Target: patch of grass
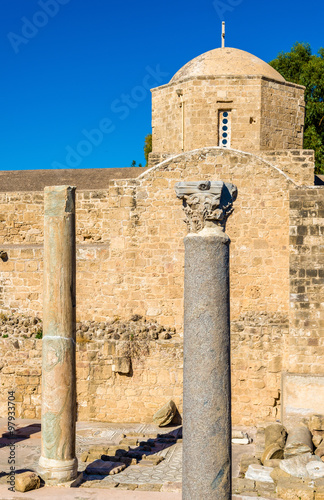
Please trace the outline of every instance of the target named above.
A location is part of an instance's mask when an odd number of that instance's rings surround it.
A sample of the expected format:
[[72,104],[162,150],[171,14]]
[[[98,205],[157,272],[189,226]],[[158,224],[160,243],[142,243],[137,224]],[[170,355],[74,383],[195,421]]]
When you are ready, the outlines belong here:
[[1,337],[4,338],[8,338],[9,335],[7,334],[5,334]]
[[38,329],[35,336],[36,339],[42,339],[43,337],[43,331],[42,329]]

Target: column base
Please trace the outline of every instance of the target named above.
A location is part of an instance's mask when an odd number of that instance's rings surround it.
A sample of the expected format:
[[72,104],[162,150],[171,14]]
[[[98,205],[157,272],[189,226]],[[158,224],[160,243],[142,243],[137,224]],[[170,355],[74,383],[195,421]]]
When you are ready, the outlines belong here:
[[69,460],[61,460],[49,459],[41,456],[39,461],[39,465],[37,469],[37,472],[46,484],[50,484],[52,485],[64,483],[72,481],[77,478],[78,472],[78,462],[76,458]]

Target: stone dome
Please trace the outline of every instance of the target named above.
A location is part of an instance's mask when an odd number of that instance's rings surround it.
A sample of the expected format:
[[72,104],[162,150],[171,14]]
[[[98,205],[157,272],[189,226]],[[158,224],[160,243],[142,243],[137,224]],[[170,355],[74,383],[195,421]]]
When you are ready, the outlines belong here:
[[226,47],[224,48],[218,48],[207,52],[195,58],[182,67],[171,79],[170,83],[180,82],[188,78],[200,77],[233,76],[264,76],[280,82],[285,82],[285,79],[273,68],[268,64],[254,55],[242,50],[233,48]]

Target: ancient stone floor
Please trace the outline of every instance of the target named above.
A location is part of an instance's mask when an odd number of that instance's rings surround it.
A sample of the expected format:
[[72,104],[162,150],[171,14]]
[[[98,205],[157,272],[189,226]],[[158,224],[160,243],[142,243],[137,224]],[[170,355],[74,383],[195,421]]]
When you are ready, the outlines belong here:
[[[22,498],[29,500],[57,498],[67,498],[83,500],[93,500],[102,498],[116,500],[122,499],[145,500],[181,500],[181,475],[182,453],[181,427],[175,427],[159,428],[152,424],[112,424],[97,422],[77,422],[77,456],[79,460],[79,470],[84,471],[89,464],[80,460],[82,453],[97,445],[106,446],[118,445],[123,437],[133,433],[149,435],[159,434],[170,434],[178,438],[175,443],[163,443],[154,448],[154,455],[165,458],[157,465],[144,465],[144,461],[128,467],[118,474],[105,476],[93,475],[86,475],[86,479],[79,488],[68,488],[46,487],[27,493],[9,492],[6,481],[10,466],[8,462],[9,453],[7,431],[7,423],[6,419],[0,419],[0,473],[0,500],[5,499],[11,500]],[[41,437],[40,428],[40,421],[16,419],[17,429],[15,440],[16,470],[36,470],[40,454]],[[233,476],[237,478],[239,459],[243,453],[253,453],[253,444],[248,445],[233,445]],[[233,500],[247,500],[253,497],[233,495]],[[249,429],[250,435],[253,434],[253,429]]]

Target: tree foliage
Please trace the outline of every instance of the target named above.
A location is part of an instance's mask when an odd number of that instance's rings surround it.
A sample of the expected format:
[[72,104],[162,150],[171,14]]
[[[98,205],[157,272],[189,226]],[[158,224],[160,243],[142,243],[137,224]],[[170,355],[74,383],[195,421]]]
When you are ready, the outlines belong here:
[[145,164],[146,168],[148,164],[148,157],[150,152],[152,152],[152,134],[148,134],[145,138],[144,150],[144,154],[146,161],[146,166]]
[[309,44],[303,43],[296,43],[292,48],[290,52],[282,52],[278,54],[277,58],[269,63],[276,70],[288,81],[306,86],[305,94],[306,108],[304,138],[304,149],[313,149],[315,152],[315,173],[319,173],[324,174],[324,47],[318,51],[318,55],[314,55]]
[[135,160],[133,160],[131,164],[132,169],[134,167],[142,167],[142,164],[140,163],[137,165]]

